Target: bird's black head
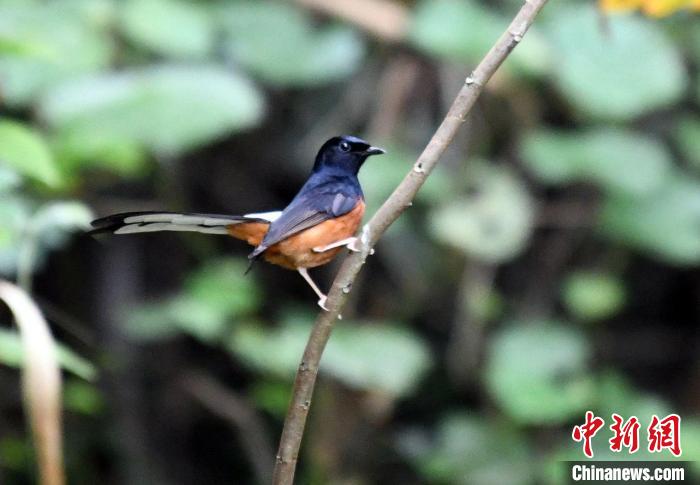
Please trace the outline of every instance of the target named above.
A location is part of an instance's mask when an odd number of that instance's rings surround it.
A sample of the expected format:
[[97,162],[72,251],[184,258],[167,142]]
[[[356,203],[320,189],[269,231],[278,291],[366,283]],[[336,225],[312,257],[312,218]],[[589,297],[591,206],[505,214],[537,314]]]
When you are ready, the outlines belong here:
[[372,146],[362,139],[352,136],[347,135],[334,137],[325,142],[319,151],[312,171],[316,172],[322,169],[332,169],[356,175],[368,156],[386,153],[383,149]]

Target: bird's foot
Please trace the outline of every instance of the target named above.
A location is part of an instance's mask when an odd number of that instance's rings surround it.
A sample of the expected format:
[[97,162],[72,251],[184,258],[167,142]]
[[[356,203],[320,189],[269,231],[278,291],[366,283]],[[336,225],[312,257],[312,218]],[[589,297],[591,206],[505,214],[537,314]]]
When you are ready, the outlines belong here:
[[327,297],[326,296],[322,296],[318,301],[318,303],[319,307],[325,311],[329,311],[329,310],[326,306]]
[[[317,253],[321,253],[335,248],[344,246],[352,252],[360,252],[361,250],[362,241],[357,237],[351,237],[330,244],[325,246],[314,247],[312,250]],[[374,249],[370,249],[370,255],[374,255]]]

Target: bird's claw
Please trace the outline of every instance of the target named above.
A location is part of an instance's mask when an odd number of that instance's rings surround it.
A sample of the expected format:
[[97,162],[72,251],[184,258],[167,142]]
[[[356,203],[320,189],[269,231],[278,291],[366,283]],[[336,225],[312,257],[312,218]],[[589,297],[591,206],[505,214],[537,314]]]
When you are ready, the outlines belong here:
[[318,303],[319,307],[325,311],[329,311],[329,310],[326,306],[327,297],[325,295],[318,300]]
[[[347,248],[352,252],[361,252],[362,249],[361,246],[362,243],[360,239],[361,238],[355,237],[352,241],[347,244]],[[374,248],[370,248],[369,253],[369,255],[374,255],[375,251]]]
[[[312,248],[312,251],[316,253],[322,253],[332,249],[344,246],[351,252],[362,252],[362,243],[361,239],[357,237],[352,237],[354,238],[344,240],[325,246],[319,246]],[[374,250],[373,248],[369,250],[369,255],[374,255]]]
[[361,245],[359,238],[355,237],[346,246],[349,251],[354,252],[360,252],[361,250],[360,243]]

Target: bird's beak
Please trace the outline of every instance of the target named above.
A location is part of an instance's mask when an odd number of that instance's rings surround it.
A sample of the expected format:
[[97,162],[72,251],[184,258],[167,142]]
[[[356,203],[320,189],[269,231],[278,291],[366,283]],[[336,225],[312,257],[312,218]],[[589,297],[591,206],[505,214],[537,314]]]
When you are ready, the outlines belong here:
[[374,155],[384,154],[387,152],[383,149],[378,147],[370,146],[366,151],[365,149],[365,154],[369,156]]

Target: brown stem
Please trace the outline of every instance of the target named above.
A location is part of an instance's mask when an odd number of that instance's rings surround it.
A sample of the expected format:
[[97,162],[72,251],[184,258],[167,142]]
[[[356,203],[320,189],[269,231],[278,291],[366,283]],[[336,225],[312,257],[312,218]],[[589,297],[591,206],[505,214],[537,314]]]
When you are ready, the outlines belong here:
[[527,0],[508,27],[465,82],[441,124],[409,173],[362,230],[362,250],[345,258],[329,292],[327,303],[328,311],[320,313],[312,329],[295,379],[292,398],[288,410],[277,455],[273,478],[273,485],[292,485],[301,442],[322,354],[335,322],[338,318],[357,275],[374,245],[387,229],[411,203],[414,197],[429,175],[452,140],[474,105],[484,86],[523,37],[546,0]]

